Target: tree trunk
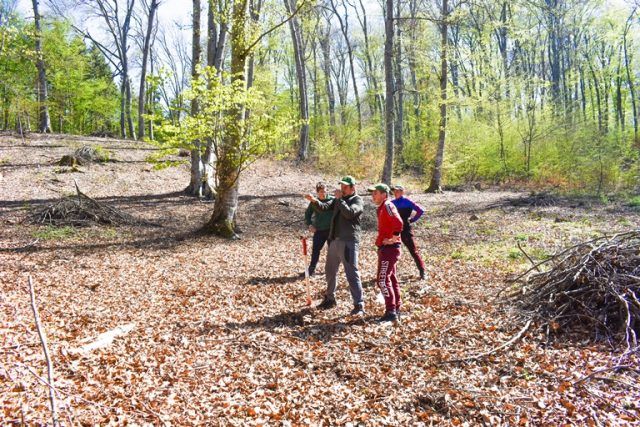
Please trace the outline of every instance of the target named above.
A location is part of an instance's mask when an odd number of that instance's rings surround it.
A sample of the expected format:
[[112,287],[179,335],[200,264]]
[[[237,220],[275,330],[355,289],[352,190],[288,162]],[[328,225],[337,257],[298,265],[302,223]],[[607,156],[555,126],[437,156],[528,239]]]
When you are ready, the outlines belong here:
[[[187,194],[198,197],[202,197],[202,181],[204,174],[204,167],[202,162],[201,147],[202,141],[193,141],[194,147],[191,151],[191,167],[190,182],[188,186],[185,190]],[[201,5],[200,0],[193,0],[192,35],[192,64],[191,71],[192,81],[198,80],[199,75],[197,70],[201,57],[200,36],[201,14]],[[197,115],[199,111],[199,107],[197,99],[193,99],[191,103],[191,116]]]
[[638,9],[634,8],[627,21],[623,35],[623,46],[627,83],[631,100],[632,115],[634,130],[634,142],[640,149],[640,144],[638,128],[640,119],[640,113],[636,105],[636,101],[635,84],[631,74],[631,70],[630,61],[628,53],[628,34],[631,24],[632,19]]
[[141,67],[140,82],[138,101],[138,139],[142,140],[145,135],[145,125],[144,118],[146,103],[146,79],[147,65],[151,43],[151,39],[153,31],[156,11],[159,5],[158,0],[152,0],[149,6],[147,28],[142,51],[143,55]]
[[133,120],[132,107],[132,97],[131,80],[127,69],[126,90],[126,94],[125,103],[127,122],[128,129],[131,139],[136,139],[136,134]]
[[443,165],[446,135],[447,117],[447,55],[448,33],[448,0],[442,0],[442,7],[440,28],[441,36],[441,56],[440,91],[441,95],[438,145],[432,173],[431,181],[426,191],[431,193],[438,192],[442,192],[441,187],[442,169]]
[[51,133],[51,123],[48,106],[48,95],[46,73],[42,49],[42,38],[41,21],[38,6],[39,0],[32,0],[34,15],[35,33],[35,47],[37,60],[36,64],[38,73],[38,91],[39,113],[39,131],[42,133]]
[[338,12],[335,5],[334,0],[331,0],[330,3],[334,13],[338,20],[342,34],[344,38],[347,49],[350,71],[358,117],[358,130],[362,132],[362,114],[359,93],[355,74],[354,57],[353,48],[348,32],[348,18],[346,8],[345,9],[344,19]]
[[119,120],[120,128],[121,138],[125,139],[127,138],[126,115],[125,110],[126,112],[126,85],[125,78],[124,74],[121,75],[120,90],[120,116]]
[[134,0],[128,2],[128,10],[122,25],[120,38],[122,46],[121,47],[122,69],[125,94],[125,103],[124,103],[127,126],[130,139],[136,139],[133,121],[132,110],[132,100],[131,79],[129,74],[128,51],[128,38],[130,27],[131,18],[133,13]]
[[385,0],[385,46],[384,51],[385,89],[385,137],[386,141],[385,160],[381,178],[382,182],[390,184],[392,179],[393,173],[394,151],[395,146],[394,141],[394,92],[393,69],[394,33],[393,23],[394,13],[393,0]]
[[[308,99],[304,51],[301,29],[296,16],[289,20],[289,21],[295,61],[296,77],[298,85],[298,96],[299,118],[301,122],[299,133],[297,161],[306,161],[308,157],[309,137],[309,122]],[[285,0],[287,12],[291,15],[295,7],[288,2],[291,0]]]
[[416,46],[418,37],[417,32],[417,22],[415,18],[417,17],[418,7],[417,0],[410,0],[410,15],[412,19],[410,21],[410,42],[408,48],[408,64],[413,94],[413,98],[414,128],[416,134],[420,131],[421,115],[421,97],[418,85],[416,55],[417,55]]
[[331,57],[329,36],[330,30],[329,23],[327,23],[328,29],[322,36],[319,42],[322,50],[323,59],[322,62],[323,71],[325,79],[325,87],[327,99],[330,125],[330,132],[332,134],[336,125],[335,108],[335,97],[331,77]]
[[363,0],[358,0],[361,11],[361,15],[354,6],[356,13],[361,25],[363,34],[365,63],[367,78],[370,82],[370,86],[373,91],[373,97],[371,109],[371,114],[374,115],[378,113],[382,114],[383,108],[383,103],[382,96],[379,89],[378,79],[376,75],[376,70],[374,67],[371,53],[367,15],[366,9]]
[[397,20],[396,25],[395,52],[395,77],[394,85],[396,114],[394,124],[394,144],[397,157],[396,163],[401,167],[404,167],[403,154],[404,145],[403,137],[404,105],[404,82],[402,72],[402,66],[401,62],[402,54],[402,48],[400,18],[401,9],[399,0],[397,0],[396,7],[396,16]]
[[[213,67],[220,72],[222,71],[222,63],[228,29],[228,24],[225,19],[222,19],[219,28],[217,26],[215,21],[214,0],[208,0],[208,31],[207,54],[207,65]],[[218,12],[222,15],[224,6],[218,1]]]
[[[238,102],[231,105],[225,114],[238,118],[227,128],[223,138],[216,163],[216,168],[218,179],[216,190],[217,196],[212,216],[204,228],[214,234],[228,238],[237,238],[235,218],[238,204],[238,195],[240,171],[242,166],[242,143],[245,127],[245,104]],[[236,0],[233,6],[231,32],[231,74],[232,84],[245,86],[247,54],[245,36],[248,0]]]

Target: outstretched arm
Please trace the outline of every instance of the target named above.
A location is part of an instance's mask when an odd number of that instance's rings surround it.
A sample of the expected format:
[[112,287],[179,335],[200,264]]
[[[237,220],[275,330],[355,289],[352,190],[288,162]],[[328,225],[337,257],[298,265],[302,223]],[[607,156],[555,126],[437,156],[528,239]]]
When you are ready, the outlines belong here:
[[332,199],[326,202],[322,202],[314,196],[311,194],[307,194],[303,197],[313,204],[318,209],[322,211],[327,211],[333,209],[333,204],[336,199]]

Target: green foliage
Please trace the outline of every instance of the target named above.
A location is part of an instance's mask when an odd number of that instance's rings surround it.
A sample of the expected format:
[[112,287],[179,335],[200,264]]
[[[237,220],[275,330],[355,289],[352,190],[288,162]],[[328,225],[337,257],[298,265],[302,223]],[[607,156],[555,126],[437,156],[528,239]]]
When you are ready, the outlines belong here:
[[628,205],[631,207],[636,208],[640,208],[640,196],[636,196],[630,199]]
[[89,133],[97,131],[111,131],[118,119],[119,97],[117,89],[111,78],[111,74],[103,57],[96,48],[88,49],[80,38],[72,35],[68,24],[56,21],[50,24],[44,34],[44,43],[45,61],[48,68],[47,76],[51,86],[50,95],[50,111],[54,131],[69,133]]
[[[178,126],[166,120],[158,130],[159,146],[166,150],[163,154],[175,153],[175,149],[181,148],[189,150],[199,147],[204,154],[204,142],[211,140],[217,159],[222,154],[223,144],[231,129],[239,130],[241,134],[242,146],[236,159],[238,167],[242,167],[275,147],[291,133],[296,123],[294,117],[287,112],[273,108],[269,98],[257,85],[247,89],[241,80],[234,83],[226,83],[231,77],[225,74],[219,75],[215,69],[207,67],[200,71],[200,78],[192,83],[192,88],[184,94],[190,102],[198,101],[198,111],[196,115],[188,115]],[[231,106],[244,105],[244,119],[228,114]],[[236,128],[242,126],[241,130]]]
[[33,237],[43,240],[61,240],[75,236],[77,232],[75,228],[69,226],[61,227],[48,226],[33,232]]
[[[112,80],[110,69],[101,53],[96,48],[88,49],[81,38],[74,36],[68,24],[60,21],[43,21],[43,51],[49,89],[49,109],[52,121],[53,130],[57,132],[79,133],[110,132],[117,121],[118,103],[118,91]],[[34,88],[36,76],[33,27],[16,15],[5,25],[0,26],[0,35],[2,50],[0,57],[0,122],[1,128],[7,128],[21,121],[34,120],[38,113],[38,104]]]

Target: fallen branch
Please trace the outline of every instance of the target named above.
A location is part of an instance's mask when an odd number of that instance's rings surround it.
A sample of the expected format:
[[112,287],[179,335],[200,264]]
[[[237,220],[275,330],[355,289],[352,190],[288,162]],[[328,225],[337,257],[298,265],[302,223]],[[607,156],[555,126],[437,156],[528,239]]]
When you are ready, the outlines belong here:
[[40,319],[36,303],[34,288],[31,275],[28,279],[29,290],[30,294],[31,306],[34,316],[36,328],[41,342],[47,366],[47,375],[49,387],[49,397],[51,409],[53,426],[59,425],[57,413],[57,404],[55,396],[54,374],[51,359],[49,353],[45,332],[41,326]]
[[519,240],[517,243],[517,245],[518,249],[522,252],[524,256],[528,259],[533,266],[533,268],[537,270],[538,271],[540,271],[539,267],[536,264],[532,259],[524,250],[520,244]]
[[510,347],[521,339],[530,327],[532,323],[531,319],[526,322],[526,323],[522,329],[510,339],[506,342],[499,346],[489,351],[473,356],[467,358],[444,361],[444,363],[456,363],[472,361],[476,361],[484,358],[499,352]]
[[580,379],[573,382],[571,386],[574,386],[584,382],[594,377],[599,374],[606,372],[613,371],[622,371],[624,370],[636,373],[636,374],[640,374],[640,370],[636,369],[630,365],[618,365],[610,367],[597,369],[590,374]]
[[81,354],[90,352],[96,349],[107,347],[113,342],[116,337],[125,335],[135,328],[135,323],[130,323],[128,324],[122,325],[98,335],[95,339],[79,348],[74,348],[69,350],[70,353]]

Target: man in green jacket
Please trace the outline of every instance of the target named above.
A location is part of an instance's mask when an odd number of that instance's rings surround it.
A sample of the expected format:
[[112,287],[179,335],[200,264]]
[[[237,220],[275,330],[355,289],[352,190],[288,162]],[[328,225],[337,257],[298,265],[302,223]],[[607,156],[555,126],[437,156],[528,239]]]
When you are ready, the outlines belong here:
[[337,281],[337,274],[341,263],[344,267],[354,305],[351,315],[364,315],[364,306],[363,291],[358,266],[358,256],[361,233],[360,219],[364,205],[362,198],[356,194],[356,180],[350,176],[345,176],[340,182],[341,189],[334,193],[335,198],[328,202],[322,202],[309,193],[304,197],[321,210],[332,212],[328,239],[329,245],[325,268],[327,287],[324,299],[318,306],[319,309],[330,309],[336,306],[335,294]]
[[[308,269],[309,276],[313,276],[315,273],[316,266],[319,259],[320,253],[329,236],[331,221],[333,212],[320,210],[314,203],[310,203],[305,212],[305,223],[312,234],[313,232],[311,260]],[[325,182],[317,182],[316,187],[317,198],[320,202],[327,203],[333,199],[333,196],[327,196]]]

